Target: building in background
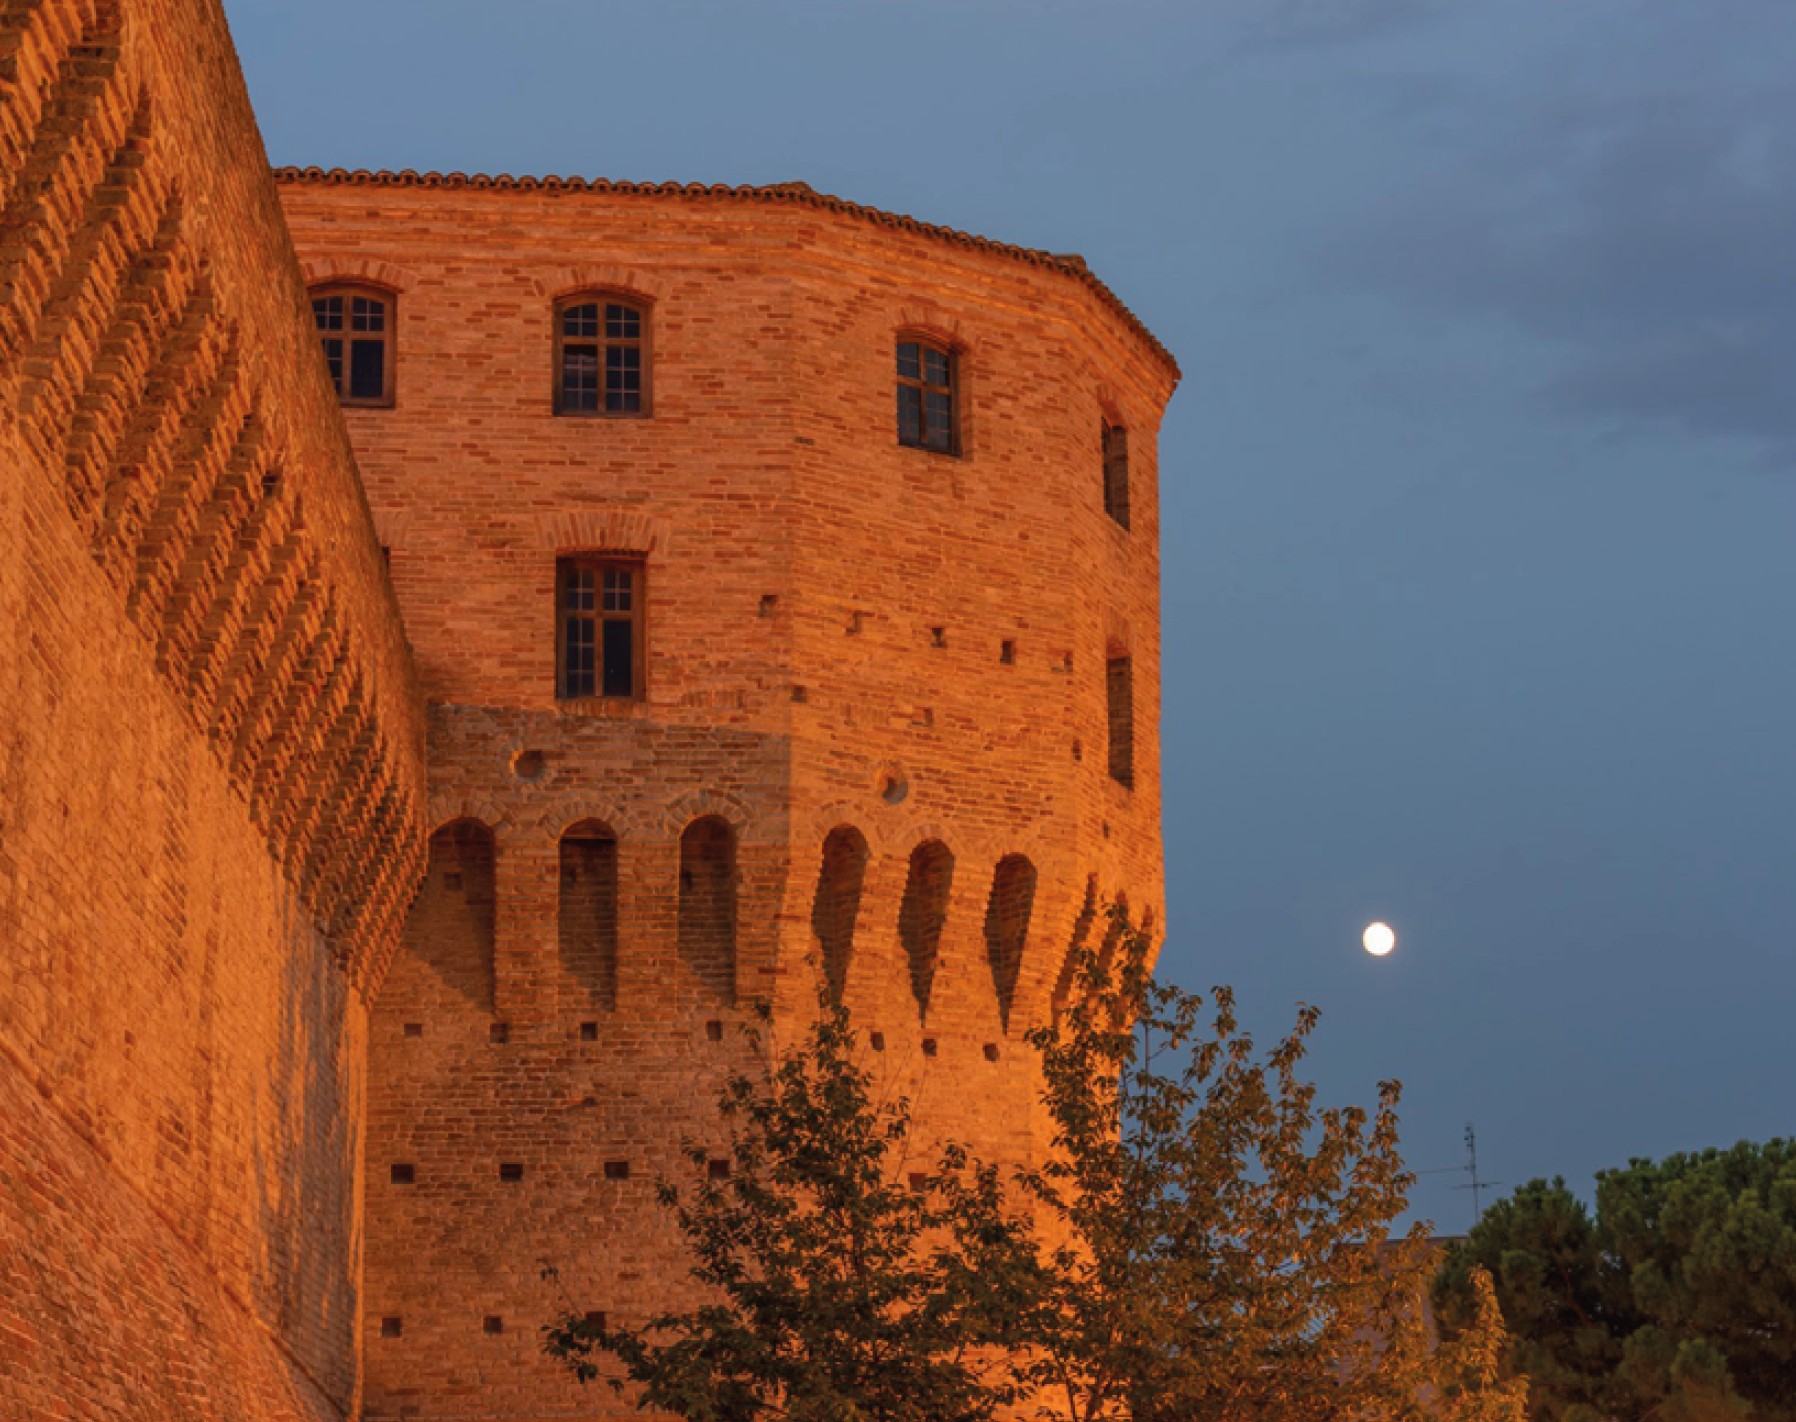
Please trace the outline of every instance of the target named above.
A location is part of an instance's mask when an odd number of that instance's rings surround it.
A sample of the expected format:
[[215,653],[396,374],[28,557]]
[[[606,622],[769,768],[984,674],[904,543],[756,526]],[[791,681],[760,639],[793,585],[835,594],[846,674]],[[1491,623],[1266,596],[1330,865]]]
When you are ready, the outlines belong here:
[[1020,1163],[1040,1145],[1026,1031],[1054,1010],[1068,948],[1107,896],[1160,912],[1157,427],[1178,375],[1170,356],[1078,260],[1007,246],[821,196],[801,184],[736,189],[267,169],[216,0],[38,0],[0,18],[0,144],[0,976],[0,1410],[25,1416],[555,1418],[613,1405],[540,1360],[538,1327],[563,1306],[635,1318],[685,1288],[679,1246],[652,1197],[685,1140],[716,1143],[715,1088],[747,1055],[738,1029],[757,998],[802,1021],[825,986],[845,997],[884,1076],[917,1103],[919,1133]]

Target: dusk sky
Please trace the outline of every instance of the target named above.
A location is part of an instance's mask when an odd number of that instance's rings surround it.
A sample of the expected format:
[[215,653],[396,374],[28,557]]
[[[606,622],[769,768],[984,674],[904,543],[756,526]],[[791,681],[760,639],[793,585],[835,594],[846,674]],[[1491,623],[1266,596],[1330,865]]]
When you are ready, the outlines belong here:
[[[1483,1173],[1507,1184],[1558,1173],[1584,1192],[1598,1167],[1795,1131],[1796,655],[1796,7],[1739,0],[1112,0],[596,2],[592,0],[226,0],[273,162],[738,183],[788,181],[1023,245],[1081,254],[1177,355],[1186,374],[1162,430],[1165,814],[1170,930],[1162,969],[1188,987],[1230,982],[1267,1041],[1304,999],[1325,1013],[1311,1066],[1329,1101],[1371,1103],[1379,1077],[1403,1080],[1405,1153],[1418,1171],[1461,1164],[1464,1123],[1476,1122]],[[1414,1204],[1445,1233],[1464,1232],[1472,1212],[1453,1175],[1423,1175]],[[1397,928],[1396,953],[1369,959],[1358,935],[1376,917]]]

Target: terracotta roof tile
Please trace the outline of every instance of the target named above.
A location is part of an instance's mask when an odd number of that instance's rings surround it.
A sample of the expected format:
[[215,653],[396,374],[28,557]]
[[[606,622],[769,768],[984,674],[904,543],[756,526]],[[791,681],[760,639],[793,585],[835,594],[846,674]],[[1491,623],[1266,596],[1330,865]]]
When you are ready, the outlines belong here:
[[934,239],[1004,256],[1064,273],[1090,288],[1104,304],[1121,316],[1178,380],[1180,373],[1176,359],[1135,314],[1088,267],[1083,258],[1075,254],[1056,254],[997,241],[821,193],[802,182],[755,185],[644,183],[548,175],[543,177],[429,172],[282,167],[274,170],[276,182],[285,185],[320,184],[339,186],[454,188],[591,193],[643,196],[718,198],[752,201],[795,203],[846,215]]

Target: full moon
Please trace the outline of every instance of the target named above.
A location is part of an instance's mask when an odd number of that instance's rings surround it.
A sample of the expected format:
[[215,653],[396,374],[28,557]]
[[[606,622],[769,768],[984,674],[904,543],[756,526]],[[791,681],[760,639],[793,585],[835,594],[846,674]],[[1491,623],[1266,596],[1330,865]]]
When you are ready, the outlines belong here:
[[1395,946],[1396,936],[1393,930],[1384,922],[1373,922],[1366,927],[1362,936],[1363,947],[1370,954],[1381,957],[1390,953]]

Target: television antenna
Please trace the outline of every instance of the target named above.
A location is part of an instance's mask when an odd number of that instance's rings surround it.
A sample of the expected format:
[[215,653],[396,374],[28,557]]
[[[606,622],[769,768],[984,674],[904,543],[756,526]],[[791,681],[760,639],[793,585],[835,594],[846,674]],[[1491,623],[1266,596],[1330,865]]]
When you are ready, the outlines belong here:
[[1455,1190],[1471,1190],[1474,1210],[1474,1226],[1482,1215],[1481,1194],[1483,1190],[1504,1183],[1481,1177],[1478,1170],[1474,1124],[1467,1122],[1464,1134],[1467,1156],[1464,1165],[1417,1172],[1421,1174],[1465,1174],[1468,1178],[1467,1182],[1449,1187]]

